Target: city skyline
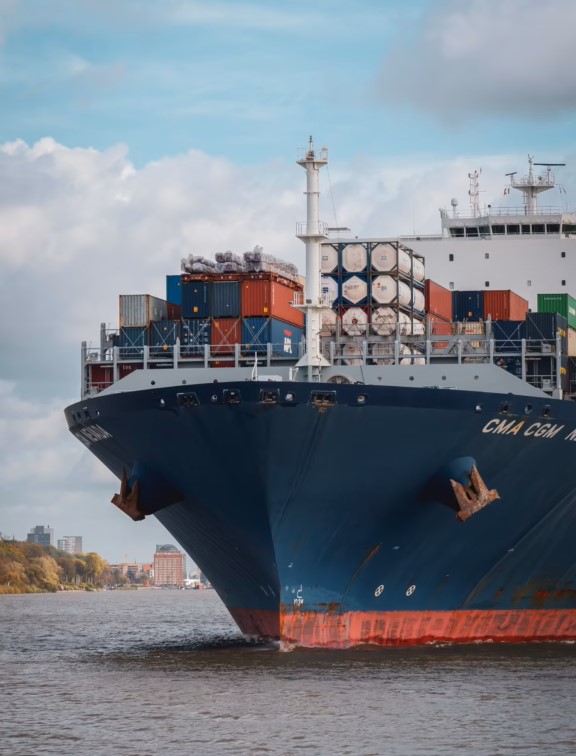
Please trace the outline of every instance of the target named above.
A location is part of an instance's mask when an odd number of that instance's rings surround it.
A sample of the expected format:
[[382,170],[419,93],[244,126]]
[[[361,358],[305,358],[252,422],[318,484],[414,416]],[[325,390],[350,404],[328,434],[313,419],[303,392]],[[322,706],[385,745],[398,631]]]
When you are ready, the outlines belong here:
[[[576,22],[576,5],[568,0],[428,0],[343,3],[314,0],[283,3],[220,1],[206,5],[186,0],[79,3],[57,0],[45,5],[19,0],[0,4],[0,93],[4,111],[0,126],[0,501],[0,531],[24,540],[31,522],[50,522],[57,532],[84,534],[86,547],[112,562],[127,553],[135,562],[146,562],[158,543],[174,540],[153,517],[135,524],[110,503],[120,482],[68,433],[62,409],[80,397],[80,342],[98,343],[100,324],[117,325],[119,293],[149,293],[163,298],[166,274],[179,273],[180,259],[190,253],[210,256],[228,249],[240,254],[257,246],[304,269],[304,247],[295,237],[296,223],[305,217],[304,178],[294,159],[311,134],[318,146],[328,146],[330,163],[321,183],[321,216],[331,226],[349,226],[356,235],[374,236],[439,232],[439,209],[456,197],[463,212],[468,209],[468,173],[480,168],[480,204],[504,205],[505,172],[526,172],[529,153],[539,162],[567,163],[556,174],[566,193],[549,197],[549,204],[576,205],[576,90],[572,30]],[[527,50],[535,57],[527,66]]]

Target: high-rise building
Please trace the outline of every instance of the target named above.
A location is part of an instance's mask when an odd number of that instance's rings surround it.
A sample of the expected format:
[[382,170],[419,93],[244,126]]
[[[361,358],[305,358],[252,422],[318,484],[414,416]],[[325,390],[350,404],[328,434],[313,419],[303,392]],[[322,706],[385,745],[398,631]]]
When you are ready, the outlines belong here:
[[44,526],[38,525],[30,530],[27,536],[27,541],[30,542],[42,545],[55,545],[54,534],[54,530],[48,526]]
[[186,557],[184,553],[179,551],[176,547],[170,544],[164,545],[157,545],[154,557],[154,585],[161,587],[182,588],[184,585],[184,580],[186,572]]
[[57,540],[57,548],[68,553],[73,554],[78,554],[83,553],[82,536],[63,536],[63,538]]

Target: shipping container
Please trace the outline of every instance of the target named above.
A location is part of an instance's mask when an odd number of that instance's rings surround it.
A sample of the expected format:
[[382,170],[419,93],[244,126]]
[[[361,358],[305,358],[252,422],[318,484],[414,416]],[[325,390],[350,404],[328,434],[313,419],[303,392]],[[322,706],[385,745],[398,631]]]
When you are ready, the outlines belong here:
[[560,377],[558,381],[556,355],[553,354],[549,356],[543,356],[527,359],[527,382],[546,391],[557,388],[558,383],[563,391],[569,391],[569,385],[568,358],[565,354],[561,355]]
[[303,328],[294,325],[277,319],[252,317],[242,320],[242,348],[245,353],[266,353],[268,343],[272,344],[272,352],[274,356],[283,356],[296,359],[300,356],[300,345],[303,335]]
[[440,341],[438,337],[445,336],[451,336],[453,333],[453,326],[452,322],[436,314],[429,314],[425,317],[428,324],[428,331],[434,349],[445,349],[449,347],[449,342]]
[[240,281],[233,281],[213,282],[211,294],[211,316],[214,318],[239,318],[241,314],[240,294],[241,295]]
[[280,282],[268,273],[263,275],[246,278],[242,281],[241,310],[242,318],[255,317],[266,318],[270,317],[302,327],[304,323],[304,313],[292,307],[295,293],[299,289]]
[[180,356],[185,358],[203,356],[205,351],[204,346],[211,343],[211,325],[210,320],[206,319],[191,318],[182,320],[180,326]]
[[492,320],[492,337],[494,341],[494,346],[495,352],[504,352],[521,351],[521,345],[522,339],[526,338],[526,329],[524,320]]
[[425,282],[425,309],[427,313],[438,316],[447,321],[452,321],[453,315],[452,291],[427,278]]
[[568,383],[567,392],[571,395],[576,395],[576,357],[569,356],[567,360],[567,367]]
[[211,323],[211,343],[212,347],[211,352],[214,357],[220,354],[229,354],[235,352],[235,344],[242,344],[242,322],[240,318],[228,318],[226,319],[214,318]]
[[182,316],[187,319],[192,318],[207,319],[210,315],[210,306],[211,282],[207,281],[187,281],[182,283]]
[[148,328],[144,327],[122,327],[119,331],[119,353],[120,359],[127,360],[142,360],[144,353],[144,348],[148,343]]
[[121,379],[125,377],[138,370],[143,369],[143,363],[125,363],[118,365],[118,378]]
[[175,304],[176,303],[167,302],[167,315],[166,320],[175,320],[180,319],[182,314],[182,310],[181,305]]
[[167,318],[167,302],[163,300],[148,294],[137,294],[131,295],[121,294],[119,297],[119,324],[120,328],[140,327],[147,327],[151,321],[158,320],[163,320]]
[[572,328],[576,329],[576,299],[568,294],[549,294],[546,293],[537,295],[537,306],[538,312],[555,313],[559,313],[567,319],[567,324]]
[[338,271],[339,263],[339,259],[338,244],[324,243],[321,246],[321,274],[330,274]]
[[555,349],[557,335],[561,336],[561,350],[563,354],[567,353],[567,331],[568,327],[566,318],[558,313],[528,313],[526,320],[526,330],[527,348],[536,351],[543,351],[539,342],[544,341],[546,346]]
[[90,391],[93,393],[98,393],[113,384],[113,370],[112,366],[108,366],[96,364],[90,364],[90,377],[89,381],[90,385]]
[[368,303],[369,291],[368,282],[365,276],[355,275],[355,274],[344,277],[341,282],[341,300],[343,305],[363,305]]
[[453,320],[459,322],[468,321],[475,322],[484,320],[484,291],[456,291],[452,292],[453,297],[452,302],[453,316]]
[[576,330],[568,326],[567,333],[567,354],[571,357],[576,357]]
[[529,308],[529,302],[510,290],[484,290],[484,307],[483,314],[484,320],[490,319],[501,321],[524,321]]
[[150,358],[164,358],[173,356],[173,348],[180,333],[180,320],[165,320],[151,323],[149,333]]
[[166,299],[168,303],[172,303],[178,305],[182,305],[182,276],[180,275],[166,275]]
[[341,267],[343,274],[354,273],[358,273],[366,270],[368,262],[368,253],[367,248],[364,244],[358,243],[341,244]]

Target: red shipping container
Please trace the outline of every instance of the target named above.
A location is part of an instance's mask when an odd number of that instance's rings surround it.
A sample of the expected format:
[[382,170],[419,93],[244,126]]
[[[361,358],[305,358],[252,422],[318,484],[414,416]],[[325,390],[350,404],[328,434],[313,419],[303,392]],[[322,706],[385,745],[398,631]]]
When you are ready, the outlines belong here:
[[90,387],[93,392],[99,392],[112,385],[113,381],[113,370],[112,366],[108,366],[93,364],[90,367]]
[[445,349],[449,346],[448,342],[443,342],[437,341],[438,337],[452,335],[453,331],[453,326],[452,322],[444,319],[437,315],[428,315],[427,320],[430,326],[431,341],[433,342],[433,347],[437,349]]
[[510,320],[517,321],[525,320],[529,307],[529,302],[510,290],[484,290],[484,320],[488,319],[508,321]]
[[235,344],[240,344],[242,340],[242,323],[241,319],[235,318],[214,318],[211,322],[211,355],[215,356],[233,353]]
[[425,308],[428,313],[439,316],[443,319],[451,322],[453,318],[452,299],[452,292],[444,287],[429,279],[425,280]]
[[304,313],[294,308],[290,303],[294,301],[295,291],[301,291],[299,287],[291,287],[269,277],[247,278],[242,282],[241,305],[241,313],[243,318],[252,317],[271,317],[303,328],[305,318]]

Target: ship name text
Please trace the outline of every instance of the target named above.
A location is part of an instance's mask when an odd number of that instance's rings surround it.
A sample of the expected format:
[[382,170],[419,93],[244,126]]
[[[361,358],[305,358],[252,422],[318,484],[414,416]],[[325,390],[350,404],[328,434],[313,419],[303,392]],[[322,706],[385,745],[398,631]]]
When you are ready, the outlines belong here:
[[111,434],[100,426],[96,424],[94,425],[84,427],[77,431],[75,435],[85,446],[89,447],[94,443],[113,437]]
[[[486,423],[482,430],[483,433],[487,433],[503,435],[519,435],[529,437],[550,439],[560,435],[566,426],[545,422],[531,422],[524,420],[502,418],[498,417],[490,420]],[[572,441],[576,441],[576,428],[566,435],[562,434],[563,440]]]

